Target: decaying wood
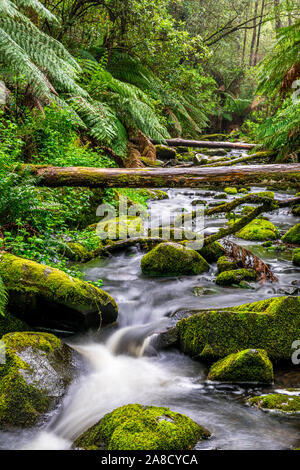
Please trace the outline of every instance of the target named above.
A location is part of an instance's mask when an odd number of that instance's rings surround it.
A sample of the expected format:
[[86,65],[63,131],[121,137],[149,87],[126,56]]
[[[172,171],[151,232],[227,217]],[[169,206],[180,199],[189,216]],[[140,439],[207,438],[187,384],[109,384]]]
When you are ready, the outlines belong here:
[[238,184],[273,185],[278,186],[280,182],[286,185],[300,186],[300,163],[295,164],[257,165],[251,165],[234,167],[200,168],[127,168],[123,169],[117,168],[64,167],[55,167],[39,165],[22,165],[19,171],[23,171],[26,167],[38,180],[38,184],[42,186],[55,187],[70,186],[107,188],[111,187],[152,188],[170,188],[197,187],[219,183],[232,184]]
[[214,163],[212,162],[202,166],[204,167],[209,167],[228,166],[232,166],[238,163],[255,160],[255,159],[259,159],[272,156],[274,152],[259,152],[257,153],[252,155],[248,155],[234,159],[230,160],[217,162]]
[[278,280],[272,272],[269,266],[265,263],[259,258],[251,252],[245,248],[229,240],[224,240],[223,242],[226,253],[227,256],[241,262],[244,268],[250,268],[254,269],[257,273],[261,282],[261,283],[265,283],[268,279],[271,283],[278,281]]
[[[191,140],[187,140],[179,138],[174,139],[166,139],[165,143],[172,147],[181,146],[197,148],[221,148],[244,149],[253,149],[257,144],[252,144],[240,142],[223,142],[207,141],[205,140],[201,141]],[[155,144],[160,144],[161,142],[154,140],[150,141]],[[132,139],[133,142],[136,142],[136,139]]]

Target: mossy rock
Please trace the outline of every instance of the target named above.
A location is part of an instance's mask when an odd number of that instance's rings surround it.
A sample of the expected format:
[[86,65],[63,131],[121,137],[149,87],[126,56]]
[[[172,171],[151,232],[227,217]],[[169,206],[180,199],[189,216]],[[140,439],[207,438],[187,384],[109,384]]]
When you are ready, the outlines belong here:
[[0,315],[0,340],[2,336],[12,332],[17,332],[26,331],[30,330],[30,329],[26,323],[10,314],[9,312],[5,312],[5,315],[3,316]]
[[249,215],[255,208],[256,207],[250,206],[244,206],[241,211],[241,214],[245,215]]
[[300,323],[300,297],[289,296],[270,299],[229,308],[216,310],[194,311],[188,318],[184,318],[177,323],[178,343],[181,350],[190,356],[209,360],[222,358],[230,354],[249,349],[264,349],[267,353],[271,360],[290,360],[291,354],[291,346],[293,342],[299,339]]
[[237,261],[232,260],[226,256],[223,256],[218,259],[217,264],[218,269],[219,273],[221,273],[225,271],[229,271],[238,269],[240,267],[240,263]]
[[292,210],[292,214],[295,216],[300,216],[300,205],[296,205],[294,206],[293,206]]
[[242,268],[244,269],[230,270],[226,270],[222,272],[218,276],[215,283],[221,286],[228,286],[237,285],[242,281],[256,281],[258,276],[256,271],[252,269],[246,269]]
[[300,245],[300,223],[298,224],[297,224],[285,233],[281,240],[285,243]]
[[110,240],[125,239],[132,237],[144,236],[143,221],[142,217],[126,216],[122,216],[120,217],[112,218],[109,220],[104,221],[97,224],[96,233],[101,240],[105,240],[110,239]]
[[210,432],[196,423],[185,415],[173,412],[169,409],[164,407],[144,406],[137,404],[131,404],[119,408],[106,415],[95,425],[82,434],[74,443],[74,447],[89,450],[97,450],[101,449],[116,450],[176,450],[176,451],[193,449],[197,442],[202,439],[206,439],[210,436]]
[[220,257],[224,256],[224,255],[226,251],[224,247],[218,242],[217,241],[205,246],[199,250],[198,251],[203,258],[209,263],[217,262]]
[[200,274],[209,270],[209,265],[201,255],[194,250],[178,244],[170,242],[160,244],[144,256],[141,261],[141,268],[143,273],[147,275],[154,276],[193,275]]
[[300,266],[300,248],[293,251],[292,261],[294,265],[299,266]]
[[164,164],[164,162],[158,159],[154,160],[150,158],[145,157],[141,156],[140,159],[144,164],[147,167],[162,167]]
[[114,322],[118,314],[117,304],[112,297],[100,289],[89,283],[70,276],[63,271],[6,253],[0,253],[0,274],[9,294],[8,310],[13,314],[27,323],[31,326],[42,327],[74,331],[83,331],[90,328],[99,328],[101,322],[105,324]]
[[145,190],[149,195],[149,199],[154,200],[159,200],[168,199],[169,197],[167,193],[167,192],[158,189],[154,189],[148,190],[149,189]]
[[226,189],[224,190],[226,194],[231,195],[236,195],[238,192],[237,188],[233,187],[226,187],[228,188],[224,188]]
[[249,399],[250,405],[258,407],[260,409],[267,411],[277,411],[285,413],[300,414],[300,397],[295,395],[289,394],[273,393],[275,394],[270,394],[266,395],[253,397]]
[[165,145],[155,145],[156,153],[157,158],[163,160],[171,160],[176,158],[176,153],[177,153],[175,149]]
[[32,426],[38,421],[42,419],[43,415],[55,407],[64,395],[75,374],[75,369],[73,363],[73,352],[71,348],[61,342],[61,340],[50,334],[30,332],[18,332],[8,334],[2,337],[2,341],[5,345],[6,362],[0,365],[0,427],[6,429],[10,427],[25,427]]
[[[82,243],[76,242],[69,242],[66,244],[68,248],[64,253],[67,258],[74,261],[80,261],[85,262],[90,260],[94,257],[94,253],[90,251],[81,244]],[[99,241],[101,244],[100,240]]]
[[273,371],[273,366],[266,352],[266,351],[258,349],[248,349],[246,350],[232,354],[224,358],[213,364],[209,372],[208,379],[213,381],[237,383],[273,383],[274,378]]
[[263,191],[261,192],[253,193],[253,195],[258,196],[265,198],[268,197],[266,198],[274,199],[275,195],[274,192],[270,191]]
[[270,221],[262,219],[255,219],[252,221],[242,229],[238,232],[235,235],[239,238],[252,241],[257,241],[274,240],[278,239],[278,230]]

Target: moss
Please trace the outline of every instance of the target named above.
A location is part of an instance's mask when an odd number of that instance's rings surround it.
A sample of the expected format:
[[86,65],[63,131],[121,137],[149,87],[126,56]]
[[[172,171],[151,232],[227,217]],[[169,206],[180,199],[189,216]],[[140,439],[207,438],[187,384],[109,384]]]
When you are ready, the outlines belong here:
[[299,266],[300,266],[300,248],[293,251],[292,261],[294,265]]
[[68,250],[66,254],[69,259],[76,261],[87,261],[91,259],[92,255],[92,253],[84,247],[81,243],[75,242],[68,242],[67,245],[68,246],[70,250]]
[[216,241],[200,249],[199,252],[208,263],[217,262],[219,258],[223,256],[225,254],[225,250],[223,246],[218,242]]
[[160,244],[144,256],[141,261],[141,267],[144,274],[155,276],[186,275],[196,275],[209,270],[209,265],[201,255],[195,251],[191,249],[175,243],[168,242]]
[[70,276],[64,272],[47,266],[6,253],[0,253],[0,274],[11,298],[16,293],[26,294],[27,297],[35,298],[36,295],[41,296],[46,300],[55,302],[61,305],[73,306],[85,309],[93,309],[103,316],[104,312],[109,312],[116,319],[118,311],[116,303],[112,297],[100,289],[89,283]]
[[11,332],[22,331],[30,330],[30,329],[26,323],[10,314],[10,313],[6,312],[4,316],[0,316],[0,338],[4,335]]
[[245,215],[249,215],[255,208],[252,206],[244,206],[241,211],[241,214]]
[[257,396],[249,399],[250,405],[259,407],[264,410],[275,410],[287,413],[300,413],[300,397],[291,395],[275,393],[263,396]]
[[292,214],[295,216],[300,216],[300,205],[296,205],[294,206],[293,206],[292,210]]
[[239,263],[230,259],[226,256],[223,256],[218,259],[217,264],[218,269],[219,273],[221,273],[225,271],[229,271],[234,270],[239,268]]
[[298,224],[297,224],[285,233],[281,240],[285,243],[300,245],[300,223]]
[[254,193],[254,195],[265,198],[267,197],[268,198],[274,199],[275,195],[274,192],[270,191],[264,191],[260,192]]
[[242,281],[256,281],[257,279],[257,274],[255,270],[251,269],[238,269],[236,270],[226,270],[222,272],[218,276],[216,280],[216,283],[221,286],[226,286],[237,285]]
[[156,189],[146,190],[146,189],[143,191],[147,191],[148,196],[149,194],[149,199],[154,200],[160,200],[167,199],[169,198],[168,194],[164,191]]
[[136,232],[141,235],[143,234],[143,221],[141,217],[125,216],[113,218],[107,221],[102,222],[98,222],[96,231],[97,235],[103,240],[108,239],[124,239],[129,238]]
[[255,219],[238,232],[236,234],[237,237],[247,240],[259,241],[268,240],[274,240],[278,238],[278,231],[276,227],[270,222],[266,220],[262,219]]
[[185,450],[192,449],[200,439],[208,438],[211,434],[206,429],[200,426],[185,415],[173,412],[167,408],[163,407],[144,406],[137,404],[120,407],[108,414],[98,423],[81,435],[75,442],[75,447],[90,450],[96,450],[104,447],[110,450]]
[[173,148],[169,147],[165,145],[155,145],[156,153],[156,155],[158,159],[167,160],[171,160],[176,158],[176,150]]
[[[291,346],[293,342],[299,339],[300,323],[300,297],[289,296],[270,299],[219,310],[213,310],[197,312],[189,317],[181,320],[177,325],[180,349],[193,357],[213,358],[217,359],[247,349],[265,349],[271,360],[290,359],[291,355]],[[206,355],[205,351],[209,345],[210,354]]]
[[232,354],[224,358],[213,364],[209,372],[208,379],[213,381],[230,382],[236,383],[240,382],[251,383],[249,382],[262,383],[272,383],[274,378],[273,373],[273,366],[267,355],[266,351],[258,349],[249,349]]
[[232,195],[236,195],[238,192],[237,188],[233,187],[226,187],[228,188],[224,188],[226,189],[224,190],[226,194]]
[[8,334],[2,337],[6,352],[6,363],[0,366],[0,426],[11,427],[25,427],[34,425],[44,413],[48,412],[57,401],[59,396],[71,380],[71,368],[72,355],[69,348],[61,343],[59,339],[52,335],[44,333],[19,332]]
[[140,157],[140,159],[146,166],[147,167],[161,167],[163,166],[163,162],[159,160],[153,160],[150,158],[144,157]]

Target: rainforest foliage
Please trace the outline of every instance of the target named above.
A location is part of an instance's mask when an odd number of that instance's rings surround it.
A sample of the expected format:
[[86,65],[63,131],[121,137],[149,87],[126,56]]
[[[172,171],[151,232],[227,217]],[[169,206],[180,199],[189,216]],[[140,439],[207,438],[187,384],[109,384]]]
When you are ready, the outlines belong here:
[[[298,159],[300,116],[300,59],[299,55],[300,27],[297,0],[266,1],[262,0],[222,0],[218,2],[210,0],[40,0],[0,0],[0,248],[63,269],[71,274],[81,276],[65,261],[69,241],[79,241],[89,249],[97,249],[98,239],[86,226],[94,222],[95,208],[100,200],[114,202],[116,190],[96,191],[69,188],[57,189],[37,188],[34,179],[25,172],[21,177],[15,170],[19,165],[32,163],[44,165],[112,167],[124,163],[131,149],[130,139],[138,135],[162,142],[168,137],[199,138],[204,134],[213,133],[231,134],[228,138],[254,141],[263,148],[275,150],[277,160],[294,161]],[[129,190],[132,201],[144,204],[148,196],[145,192]],[[5,306],[5,293],[0,280],[0,314]]]

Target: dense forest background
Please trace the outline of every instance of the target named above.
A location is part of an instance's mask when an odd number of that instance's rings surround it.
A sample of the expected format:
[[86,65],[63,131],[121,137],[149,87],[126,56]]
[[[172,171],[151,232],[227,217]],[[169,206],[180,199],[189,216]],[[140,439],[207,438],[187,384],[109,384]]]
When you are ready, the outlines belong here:
[[[14,170],[21,164],[33,164],[67,166],[130,166],[135,150],[130,142],[131,137],[151,138],[163,142],[168,136],[199,139],[204,134],[226,134],[228,139],[255,142],[262,148],[275,150],[275,161],[294,162],[298,159],[300,118],[298,97],[300,70],[299,46],[300,38],[299,4],[298,0],[222,0],[217,2],[209,0],[45,0],[0,0],[0,74],[1,86],[0,123],[0,208],[1,242],[4,249],[51,264],[53,260],[63,269],[70,271],[62,254],[66,238],[78,238],[75,231],[88,225],[89,210],[94,217],[94,192],[89,190],[36,188],[32,177],[26,174],[22,176]],[[143,203],[146,197],[142,192],[126,190],[133,199]],[[81,234],[89,248],[98,243],[90,233]],[[113,189],[102,193],[103,200],[114,200]]]

